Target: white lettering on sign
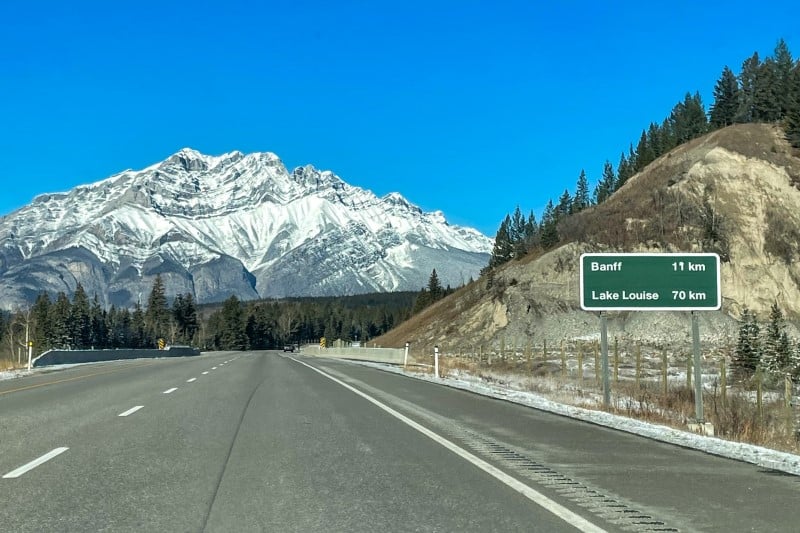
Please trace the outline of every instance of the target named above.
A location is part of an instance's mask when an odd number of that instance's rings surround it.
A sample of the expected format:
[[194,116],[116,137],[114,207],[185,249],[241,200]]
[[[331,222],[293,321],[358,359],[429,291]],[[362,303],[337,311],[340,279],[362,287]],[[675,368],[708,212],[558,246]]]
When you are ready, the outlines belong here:
[[620,296],[618,292],[607,291],[603,291],[599,292],[592,290],[592,300],[619,300]]
[[632,292],[622,291],[622,300],[659,300],[659,294],[651,292],[643,291],[636,292]]
[[604,272],[606,271],[619,272],[622,270],[622,262],[618,261],[613,263],[601,263],[592,261],[590,264],[590,268],[593,272],[597,271]]

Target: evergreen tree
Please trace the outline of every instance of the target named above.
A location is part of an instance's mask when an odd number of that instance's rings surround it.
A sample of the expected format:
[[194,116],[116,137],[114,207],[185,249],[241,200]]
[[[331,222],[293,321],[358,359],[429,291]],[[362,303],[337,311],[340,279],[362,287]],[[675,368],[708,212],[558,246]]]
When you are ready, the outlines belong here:
[[759,122],[777,122],[782,118],[781,113],[780,98],[778,93],[780,89],[776,70],[776,66],[773,59],[769,58],[760,65],[757,76],[753,96],[753,120]]
[[656,156],[652,146],[650,146],[646,131],[642,130],[639,141],[636,148],[636,162],[635,167],[637,173],[642,170],[648,165],[655,160]]
[[54,347],[63,348],[68,348],[73,347],[72,342],[71,305],[68,298],[64,292],[59,292],[54,303],[51,307],[49,321],[52,328],[52,339]]
[[32,308],[32,315],[33,327],[32,338],[35,343],[35,350],[42,352],[53,347],[53,329],[51,321],[52,317],[51,308],[52,304],[48,294],[42,291],[38,296]]
[[432,301],[434,302],[440,299],[444,296],[444,290],[440,282],[435,267],[430,274],[429,280],[427,289]]
[[514,254],[514,246],[509,232],[511,223],[510,216],[507,215],[501,224],[496,235],[492,253],[489,264],[489,268],[493,268],[510,261]]
[[607,200],[615,190],[616,185],[616,181],[613,168],[610,162],[606,161],[604,165],[602,176],[595,189],[594,195],[595,197],[595,204],[601,204]]
[[524,233],[524,244],[526,251],[532,249],[537,244],[539,227],[536,220],[535,213],[531,210],[525,224]]
[[134,307],[134,311],[131,315],[130,330],[130,348],[152,348],[153,344],[149,340],[146,331],[146,325],[145,314],[139,302],[137,302]]
[[[618,165],[616,179],[613,181],[614,185],[614,189],[618,189],[622,187],[628,180],[633,174],[632,168],[630,163],[623,152],[620,157],[620,161]],[[607,162],[609,166],[611,162]]]
[[90,326],[90,336],[89,341],[91,346],[97,349],[107,348],[109,343],[107,323],[107,313],[100,304],[99,297],[95,294],[92,301],[89,314]]
[[686,93],[684,100],[675,105],[670,115],[670,122],[672,126],[677,144],[682,144],[700,136],[706,133],[708,128],[706,114],[698,91],[693,95]]
[[164,285],[159,273],[154,280],[151,292],[148,298],[147,308],[144,315],[146,339],[143,340],[147,346],[154,347],[159,338],[168,339],[170,314],[167,306],[167,302]]
[[559,240],[558,230],[557,229],[558,221],[556,217],[555,208],[551,199],[547,204],[544,211],[539,233],[540,243],[543,249],[548,250],[554,247],[558,244]]
[[735,372],[739,379],[747,379],[753,375],[761,363],[760,329],[757,323],[755,315],[746,307],[742,313],[736,350],[733,363]]
[[526,220],[518,205],[517,206],[509,224],[509,237],[512,247],[512,255],[515,259],[519,259],[527,253],[527,245],[525,237]]
[[70,319],[71,327],[71,347],[79,349],[91,348],[91,330],[90,307],[88,298],[84,289],[79,282],[74,291]]
[[720,78],[717,82],[714,89],[714,103],[711,108],[710,115],[710,123],[712,128],[717,129],[730,125],[734,123],[739,109],[740,103],[739,85],[735,75],[727,65],[723,70]]
[[585,209],[591,205],[588,181],[585,171],[582,168],[576,185],[576,190],[575,195],[572,201],[571,212],[577,213]]
[[754,118],[753,114],[755,94],[760,67],[760,58],[756,51],[751,57],[744,61],[739,75],[740,89],[739,109],[738,109],[736,121],[742,123],[754,122]]
[[792,86],[793,78],[793,70],[795,66],[795,62],[792,57],[786,42],[781,38],[776,45],[774,53],[774,71],[776,80],[775,95],[777,99],[777,106],[780,118],[787,117],[792,107],[793,90]]
[[762,359],[764,369],[772,375],[776,377],[781,377],[787,372],[791,371],[791,355],[789,341],[785,329],[785,323],[783,315],[776,302],[772,304],[770,315],[769,322],[765,331],[765,336],[763,344],[763,354]]
[[554,211],[555,217],[557,222],[559,222],[566,218],[571,212],[571,207],[573,203],[569,192],[566,188],[559,199],[559,202]]
[[247,348],[247,338],[245,334],[246,323],[243,315],[243,311],[240,302],[236,296],[232,296],[224,302],[220,313],[221,323],[221,328],[219,342],[219,347],[224,350],[243,350]]
[[795,147],[800,148],[800,62],[798,62],[793,69],[790,78],[788,94],[788,108],[785,121],[786,127],[785,126],[788,141]]

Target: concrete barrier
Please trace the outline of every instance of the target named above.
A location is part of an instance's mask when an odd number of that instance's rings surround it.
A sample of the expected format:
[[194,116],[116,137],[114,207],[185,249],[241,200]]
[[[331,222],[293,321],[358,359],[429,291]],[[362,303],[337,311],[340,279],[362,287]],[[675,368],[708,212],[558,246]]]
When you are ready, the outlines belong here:
[[358,360],[403,365],[405,349],[379,348],[322,348],[313,346],[311,347],[304,347],[302,353],[306,355],[335,358]]
[[50,350],[40,355],[32,361],[32,367],[38,367],[60,364],[73,364],[128,359],[194,356],[201,354],[197,348],[186,346],[171,346],[163,350],[151,349],[115,349],[93,350]]

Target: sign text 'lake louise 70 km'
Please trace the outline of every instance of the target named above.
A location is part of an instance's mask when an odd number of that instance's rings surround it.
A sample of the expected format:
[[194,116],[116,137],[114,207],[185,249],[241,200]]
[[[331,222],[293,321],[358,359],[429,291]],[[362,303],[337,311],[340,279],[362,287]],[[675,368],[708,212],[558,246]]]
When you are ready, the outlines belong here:
[[581,309],[601,311],[624,310],[676,311],[681,310],[715,310],[721,307],[719,255],[711,253],[682,254],[666,253],[662,254],[640,253],[598,253],[594,254],[583,254],[580,259],[580,297]]

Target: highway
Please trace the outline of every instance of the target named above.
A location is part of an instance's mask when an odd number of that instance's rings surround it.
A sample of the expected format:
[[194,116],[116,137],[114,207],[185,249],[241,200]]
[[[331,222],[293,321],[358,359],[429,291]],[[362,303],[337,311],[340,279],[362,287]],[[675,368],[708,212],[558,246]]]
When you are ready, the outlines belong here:
[[662,443],[497,400],[347,362],[272,352],[229,352],[190,357],[94,364],[0,382],[0,531],[44,531],[354,531],[796,531],[800,478]]

